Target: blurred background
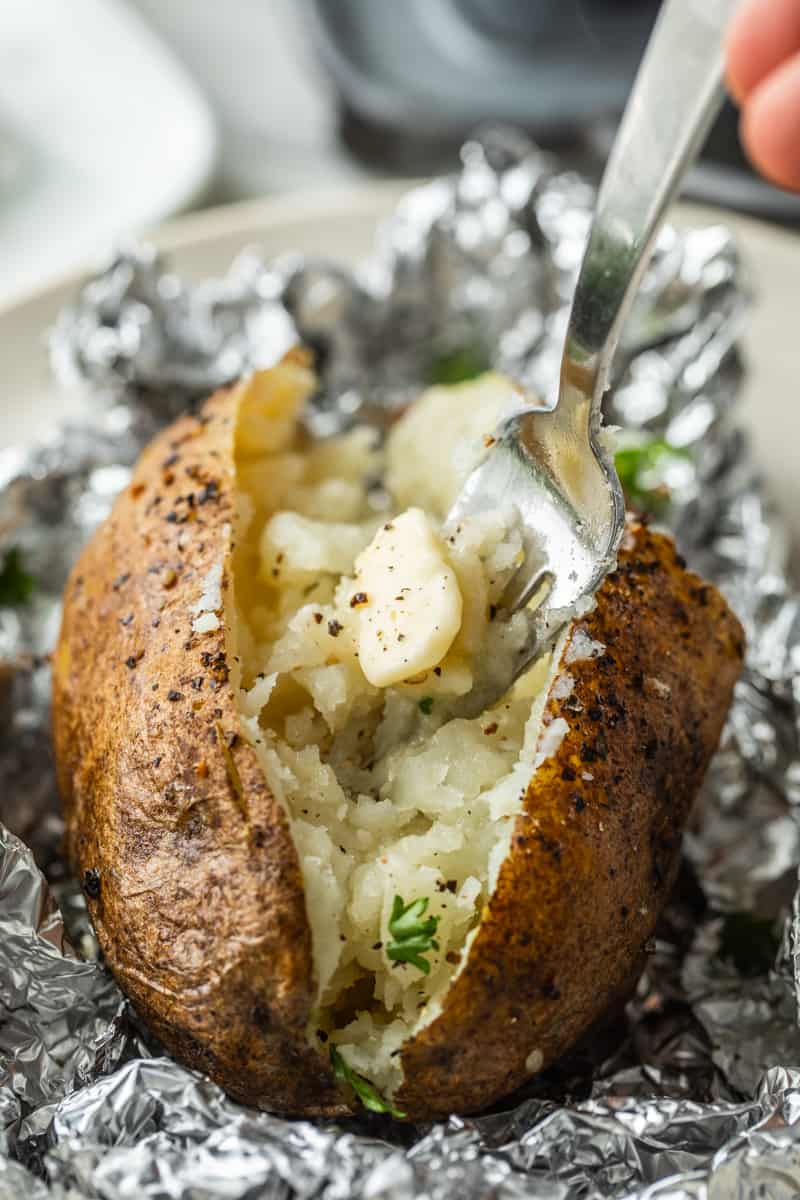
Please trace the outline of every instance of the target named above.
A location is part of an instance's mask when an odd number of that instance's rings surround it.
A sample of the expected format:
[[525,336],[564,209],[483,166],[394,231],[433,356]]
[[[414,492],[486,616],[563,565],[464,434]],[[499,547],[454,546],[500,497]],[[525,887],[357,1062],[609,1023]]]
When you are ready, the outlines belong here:
[[[303,189],[321,189],[389,175],[420,175],[454,164],[461,139],[480,121],[503,120],[525,127],[539,143],[590,174],[599,173],[659,0],[224,0],[5,0],[0,28],[0,302],[106,250],[117,237],[188,209]],[[738,148],[735,111],[727,106],[686,189],[690,196],[788,224],[800,220],[800,200],[763,185],[750,171]]]

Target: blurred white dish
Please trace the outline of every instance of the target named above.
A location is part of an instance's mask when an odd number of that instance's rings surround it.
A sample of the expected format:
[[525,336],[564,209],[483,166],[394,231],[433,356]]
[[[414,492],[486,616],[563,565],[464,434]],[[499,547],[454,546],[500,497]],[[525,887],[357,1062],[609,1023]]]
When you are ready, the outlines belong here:
[[152,224],[186,207],[207,185],[216,155],[216,135],[210,111],[186,71],[136,14],[117,0],[3,0],[0,31],[0,300],[22,289],[28,289],[102,251],[129,229]]
[[[796,329],[797,294],[800,287],[800,238],[789,232],[711,209],[682,207],[676,216],[680,222],[700,225],[722,222],[735,230],[759,295],[743,336],[749,374],[741,409],[742,419],[754,439],[756,456],[800,546],[800,474],[795,467],[800,439],[800,406],[795,398],[800,384],[800,349]],[[329,256],[352,263],[369,253],[376,224],[388,215],[407,185],[383,184],[329,192],[308,193],[210,210],[174,221],[158,230],[151,239],[167,254],[178,271],[192,280],[223,273],[240,249],[257,243],[267,256],[289,249]],[[31,297],[0,310],[0,344],[3,348],[4,403],[0,415],[0,447],[48,434],[59,420],[82,411],[82,396],[58,394],[49,378],[45,336],[61,307],[73,296],[82,276],[74,274]]]

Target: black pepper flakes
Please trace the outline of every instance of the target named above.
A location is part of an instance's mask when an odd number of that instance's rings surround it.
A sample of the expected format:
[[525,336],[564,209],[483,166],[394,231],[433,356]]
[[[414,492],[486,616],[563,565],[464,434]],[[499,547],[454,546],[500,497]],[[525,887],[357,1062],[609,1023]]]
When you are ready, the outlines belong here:
[[82,879],[82,889],[87,898],[91,900],[95,900],[99,898],[101,889],[101,880],[99,871],[95,868],[89,868],[84,873]]
[[224,652],[220,651],[214,653],[207,651],[202,651],[200,657],[202,665],[213,673],[217,678],[217,683],[221,684],[226,682],[229,675],[229,671]]
[[170,689],[167,694],[167,699],[173,702],[182,700],[184,698],[183,694],[179,691],[174,689]]
[[560,862],[562,855],[562,849],[561,844],[555,839],[541,833],[537,835],[537,839],[546,853],[550,855],[555,862]]
[[331,619],[328,623],[328,632],[330,636],[334,638],[338,637],[344,626],[336,619]]
[[219,498],[219,486],[217,482],[212,480],[207,483],[199,494],[196,502],[201,505]]
[[353,608],[362,607],[369,603],[368,595],[361,591],[354,593],[350,600],[350,607]]

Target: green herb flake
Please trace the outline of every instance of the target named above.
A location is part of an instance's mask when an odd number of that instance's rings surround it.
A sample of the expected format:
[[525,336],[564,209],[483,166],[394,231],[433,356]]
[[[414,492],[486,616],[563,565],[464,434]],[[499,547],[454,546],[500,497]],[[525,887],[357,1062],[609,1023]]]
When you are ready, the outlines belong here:
[[424,955],[432,950],[439,950],[439,944],[434,940],[439,918],[434,916],[423,919],[429,903],[428,898],[419,898],[406,906],[400,896],[395,896],[388,926],[392,939],[385,948],[388,958],[395,962],[411,963],[426,975],[430,973],[430,965]]
[[725,915],[720,936],[718,957],[733,964],[744,977],[753,977],[765,974],[774,966],[780,943],[779,923],[774,920],[762,918],[746,912],[736,912]]
[[663,510],[669,503],[670,491],[665,479],[669,469],[677,462],[685,463],[692,460],[687,450],[675,447],[661,439],[651,439],[641,445],[629,446],[618,450],[615,456],[615,465],[623,490],[628,501],[639,507],[655,513]]
[[12,606],[27,603],[35,587],[34,579],[24,568],[21,552],[17,546],[10,548],[5,554],[0,572],[0,606]]
[[418,704],[420,711],[425,715],[430,715],[433,709],[434,701],[432,696],[426,696],[421,698]]
[[372,1112],[388,1114],[397,1119],[402,1119],[407,1115],[396,1108],[382,1097],[372,1083],[356,1072],[349,1066],[336,1046],[332,1044],[330,1048],[330,1059],[336,1080],[339,1084],[352,1088],[365,1108]]
[[441,355],[432,363],[429,373],[429,383],[441,385],[453,385],[474,379],[488,370],[491,364],[484,350],[475,346],[467,346]]

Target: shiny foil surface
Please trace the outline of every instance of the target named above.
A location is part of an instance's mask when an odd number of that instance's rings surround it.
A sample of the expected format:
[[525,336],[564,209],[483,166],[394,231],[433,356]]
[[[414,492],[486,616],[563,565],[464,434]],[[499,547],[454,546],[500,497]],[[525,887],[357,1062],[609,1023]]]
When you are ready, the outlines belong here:
[[298,334],[318,352],[323,387],[306,419],[320,436],[360,419],[379,422],[430,381],[494,362],[546,397],[553,397],[568,303],[590,218],[593,190],[508,131],[493,130],[464,147],[461,172],[413,191],[378,234],[373,258],[358,269],[291,256],[265,263],[255,250],[238,258],[225,278],[188,288],[147,248],[127,250],[85,286],[50,334],[56,377],[91,396],[91,418],[55,432],[45,445],[0,452],[0,548],[17,547],[37,586],[27,603],[0,608],[0,1147],[0,1198],[124,1200],[317,1197],[329,1200],[627,1197],[794,1197],[800,1194],[800,897],[798,891],[800,604],[787,578],[784,538],[738,425],[736,402],[743,371],[736,344],[747,315],[749,286],[735,244],[723,227],[664,232],[621,346],[606,421],[679,448],[667,471],[668,502],[658,516],[673,527],[690,564],[722,586],[747,630],[749,659],[686,841],[682,876],[651,946],[645,973],[626,1010],[559,1064],[485,1116],[407,1127],[378,1116],[340,1123],[283,1120],[236,1105],[211,1083],[162,1056],[98,959],[80,891],[64,867],[48,733],[48,653],[57,631],[60,587],[80,545],[108,510],[142,445],[157,426],[249,367],[273,362]]

